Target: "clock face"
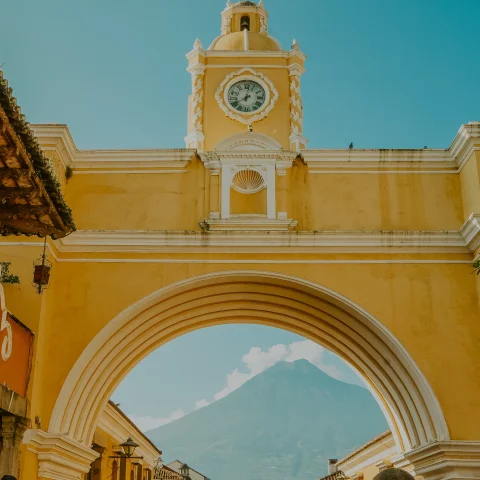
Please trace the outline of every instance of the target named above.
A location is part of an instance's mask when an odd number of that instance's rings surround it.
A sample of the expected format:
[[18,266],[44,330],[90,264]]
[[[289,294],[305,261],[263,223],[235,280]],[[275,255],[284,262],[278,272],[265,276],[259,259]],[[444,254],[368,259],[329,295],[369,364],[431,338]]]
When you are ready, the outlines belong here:
[[266,93],[264,88],[257,82],[250,80],[241,80],[230,87],[228,91],[228,100],[232,108],[243,113],[252,113],[260,109],[266,103]]

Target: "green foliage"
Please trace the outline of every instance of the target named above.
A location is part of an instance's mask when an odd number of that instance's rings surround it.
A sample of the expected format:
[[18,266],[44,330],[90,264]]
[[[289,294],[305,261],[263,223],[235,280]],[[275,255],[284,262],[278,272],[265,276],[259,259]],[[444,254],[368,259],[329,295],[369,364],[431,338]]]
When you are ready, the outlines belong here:
[[71,167],[69,166],[67,166],[65,171],[65,175],[67,182],[73,175],[73,171]]
[[5,284],[19,284],[20,280],[18,276],[10,273],[9,270],[11,263],[9,262],[0,262],[1,268],[0,283]]
[[476,271],[476,274],[479,275],[480,275],[480,258],[473,263],[473,267]]

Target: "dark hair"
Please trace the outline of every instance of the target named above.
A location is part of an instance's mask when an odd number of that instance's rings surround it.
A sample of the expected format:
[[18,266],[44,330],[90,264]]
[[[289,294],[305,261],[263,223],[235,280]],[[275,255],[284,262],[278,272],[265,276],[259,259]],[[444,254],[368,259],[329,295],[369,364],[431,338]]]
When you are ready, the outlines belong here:
[[12,475],[7,475],[9,474],[2,476],[2,480],[18,480]]
[[407,472],[401,469],[397,468],[389,468],[382,471],[375,476],[373,480],[414,480],[413,476]]

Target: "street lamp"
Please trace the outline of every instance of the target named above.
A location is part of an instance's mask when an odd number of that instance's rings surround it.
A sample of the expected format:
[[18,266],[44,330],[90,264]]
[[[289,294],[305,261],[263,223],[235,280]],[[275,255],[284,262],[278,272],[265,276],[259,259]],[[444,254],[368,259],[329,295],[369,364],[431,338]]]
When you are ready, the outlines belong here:
[[120,444],[126,456],[130,458],[133,456],[135,450],[139,445],[134,442],[130,436],[125,443]]
[[124,458],[126,457],[130,459],[143,459],[143,457],[136,456],[134,457],[133,455],[135,451],[135,450],[139,445],[134,442],[130,436],[124,443],[120,444],[124,453],[124,456],[111,456],[108,458]]

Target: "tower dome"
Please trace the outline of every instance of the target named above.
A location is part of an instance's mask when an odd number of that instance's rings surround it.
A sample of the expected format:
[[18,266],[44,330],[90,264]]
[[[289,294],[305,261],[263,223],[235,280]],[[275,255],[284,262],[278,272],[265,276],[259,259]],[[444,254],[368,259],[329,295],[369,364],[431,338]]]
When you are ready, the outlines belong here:
[[242,0],[234,3],[228,0],[226,7],[222,13],[222,20],[221,35],[214,40],[208,50],[235,51],[256,50],[263,51],[280,51],[281,47],[278,41],[271,37],[268,33],[268,12],[264,7],[263,0],[258,3],[248,0]]

